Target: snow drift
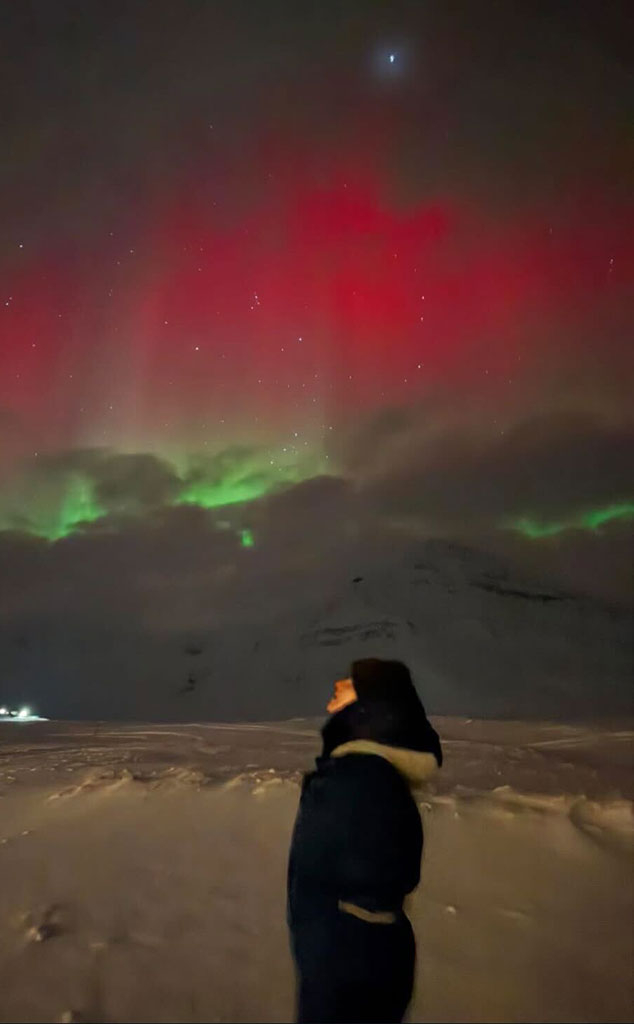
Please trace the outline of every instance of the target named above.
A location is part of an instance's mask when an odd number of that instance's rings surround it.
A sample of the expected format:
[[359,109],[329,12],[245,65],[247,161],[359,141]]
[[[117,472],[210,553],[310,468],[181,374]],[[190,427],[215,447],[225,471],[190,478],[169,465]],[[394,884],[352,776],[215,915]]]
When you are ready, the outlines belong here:
[[[11,883],[0,886],[0,1021],[292,1021],[294,979],[285,924],[285,862],[303,772],[319,748],[315,721],[177,726],[42,723],[0,726],[0,874]],[[426,840],[421,884],[410,905],[419,948],[418,978],[411,1021],[630,1021],[632,1012],[633,893],[632,731],[550,724],[435,719],[446,751],[446,765],[420,798]]]

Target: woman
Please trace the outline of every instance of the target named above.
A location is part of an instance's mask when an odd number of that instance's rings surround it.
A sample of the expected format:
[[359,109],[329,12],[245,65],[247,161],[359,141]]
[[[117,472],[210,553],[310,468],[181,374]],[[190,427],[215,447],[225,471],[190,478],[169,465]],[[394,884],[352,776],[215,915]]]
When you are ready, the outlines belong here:
[[327,709],[331,714],[322,731],[324,747],[315,771],[305,776],[290,852],[288,876],[288,917],[293,951],[298,971],[298,1021],[342,1024],[401,1021],[412,996],[416,946],[410,923],[403,910],[403,900],[419,883],[423,839],[420,815],[410,789],[428,778],[443,762],[439,737],[430,724],[404,663],[371,658],[353,662],[349,677],[338,681]]

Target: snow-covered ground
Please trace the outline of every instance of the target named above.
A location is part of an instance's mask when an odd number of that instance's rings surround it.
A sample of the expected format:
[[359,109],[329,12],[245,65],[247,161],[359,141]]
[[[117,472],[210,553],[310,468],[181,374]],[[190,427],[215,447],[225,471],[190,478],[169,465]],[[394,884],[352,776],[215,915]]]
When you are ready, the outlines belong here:
[[[319,748],[316,720],[260,724],[116,726],[111,723],[6,723],[0,725],[0,1021],[292,1021],[294,977],[285,924],[286,855],[298,798],[298,781]],[[446,765],[434,784],[419,795],[426,836],[422,883],[410,906],[419,948],[418,986],[410,1015],[412,1021],[625,1021],[632,1020],[634,784],[632,769],[634,732],[607,727],[435,718],[445,746]]]

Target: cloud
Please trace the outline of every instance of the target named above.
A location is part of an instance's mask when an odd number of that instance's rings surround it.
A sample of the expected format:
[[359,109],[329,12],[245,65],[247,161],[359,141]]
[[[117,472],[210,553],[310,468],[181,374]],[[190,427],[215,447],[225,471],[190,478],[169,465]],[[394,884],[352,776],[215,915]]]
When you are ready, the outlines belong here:
[[329,441],[328,450],[346,473],[357,474],[375,468],[384,454],[401,441],[411,435],[414,425],[414,412],[404,407],[387,407],[361,421],[344,427],[338,432],[334,441]]
[[247,502],[266,494],[280,490],[319,471],[321,457],[289,452],[285,459],[262,446],[233,446],[214,454],[204,455],[194,453],[182,458],[178,466],[152,453],[123,453],[104,448],[78,449],[33,456],[23,461],[7,482],[0,504],[0,529],[22,530],[57,539],[97,521],[111,529],[115,520],[129,516],[145,518],[157,510],[179,504],[187,504],[210,508]]
[[564,521],[592,509],[632,499],[634,489],[631,459],[634,423],[574,411],[528,415],[513,422],[502,413],[496,423],[476,401],[458,412],[448,412],[439,396],[415,407],[386,409],[329,439],[332,473],[319,472],[319,459],[283,463],[261,446],[233,446],[211,455],[191,454],[178,467],[151,453],[122,453],[106,449],[80,449],[26,459],[0,502],[0,527],[28,531],[55,539],[81,529],[93,533],[118,529],[128,516],[157,524],[166,511],[180,504],[207,509],[233,507],[233,521],[289,545],[302,536],[319,549],[318,539],[330,531],[333,537],[350,533],[351,523],[403,517],[435,532],[487,532],[517,518]]
[[114,454],[99,461],[95,467],[93,478],[96,501],[110,512],[137,512],[171,503],[181,491],[182,485],[174,469],[168,462],[150,454]]
[[[291,464],[282,473],[262,447],[234,447],[209,456],[190,456],[178,468],[151,453],[126,454],[104,449],[77,450],[29,460],[0,505],[0,539],[5,576],[4,605],[46,612],[52,602],[71,617],[92,614],[107,621],[141,617],[147,626],[165,628],[219,617],[254,600],[253,584],[271,578],[271,603],[282,573],[297,581],[303,574],[334,572],[348,560],[362,566],[383,550],[389,558],[391,530],[397,527],[419,538],[432,534],[491,548],[502,545],[513,560],[540,555],[540,572],[559,566],[569,579],[575,565],[599,566],[601,537],[576,531],[574,542],[562,537],[531,541],[499,528],[523,516],[539,522],[568,521],[578,513],[628,499],[634,492],[630,456],[634,434],[632,423],[611,421],[594,414],[567,413],[536,415],[496,428],[468,408],[460,419],[431,401],[414,408],[388,410],[332,441],[329,475],[306,463],[307,478],[293,482]],[[619,551],[627,552],[625,530],[609,525],[611,567],[619,565]],[[595,569],[577,577],[591,590]],[[253,535],[254,547],[242,547],[245,529]],[[57,541],[53,545],[34,539],[33,533]],[[627,582],[622,580],[614,590],[627,595]],[[607,594],[609,580],[600,585]]]
[[127,514],[138,515],[174,500],[183,485],[170,464],[151,454],[124,454],[105,449],[93,448],[35,455],[21,463],[5,486],[3,499],[0,503],[0,528],[19,529],[54,538],[62,536],[84,523],[93,521],[104,516]]
[[631,454],[634,440],[634,423],[613,423],[588,414],[566,413],[530,417],[496,431],[446,423],[440,429],[429,426],[421,413],[395,434],[391,423],[374,422],[350,447],[353,453],[348,465],[361,469],[357,476],[358,491],[368,504],[386,515],[406,515],[438,528],[490,529],[509,517],[532,516],[545,519],[560,518],[599,506],[631,498],[634,491]]

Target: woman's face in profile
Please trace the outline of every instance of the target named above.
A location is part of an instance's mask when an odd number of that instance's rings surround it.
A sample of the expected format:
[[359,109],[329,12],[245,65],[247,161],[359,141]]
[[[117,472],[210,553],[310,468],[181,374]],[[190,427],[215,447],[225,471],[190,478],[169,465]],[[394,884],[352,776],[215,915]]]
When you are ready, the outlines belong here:
[[327,711],[331,714],[335,713],[347,705],[357,700],[357,694],[352,679],[349,677],[335,681],[333,694],[327,705]]

